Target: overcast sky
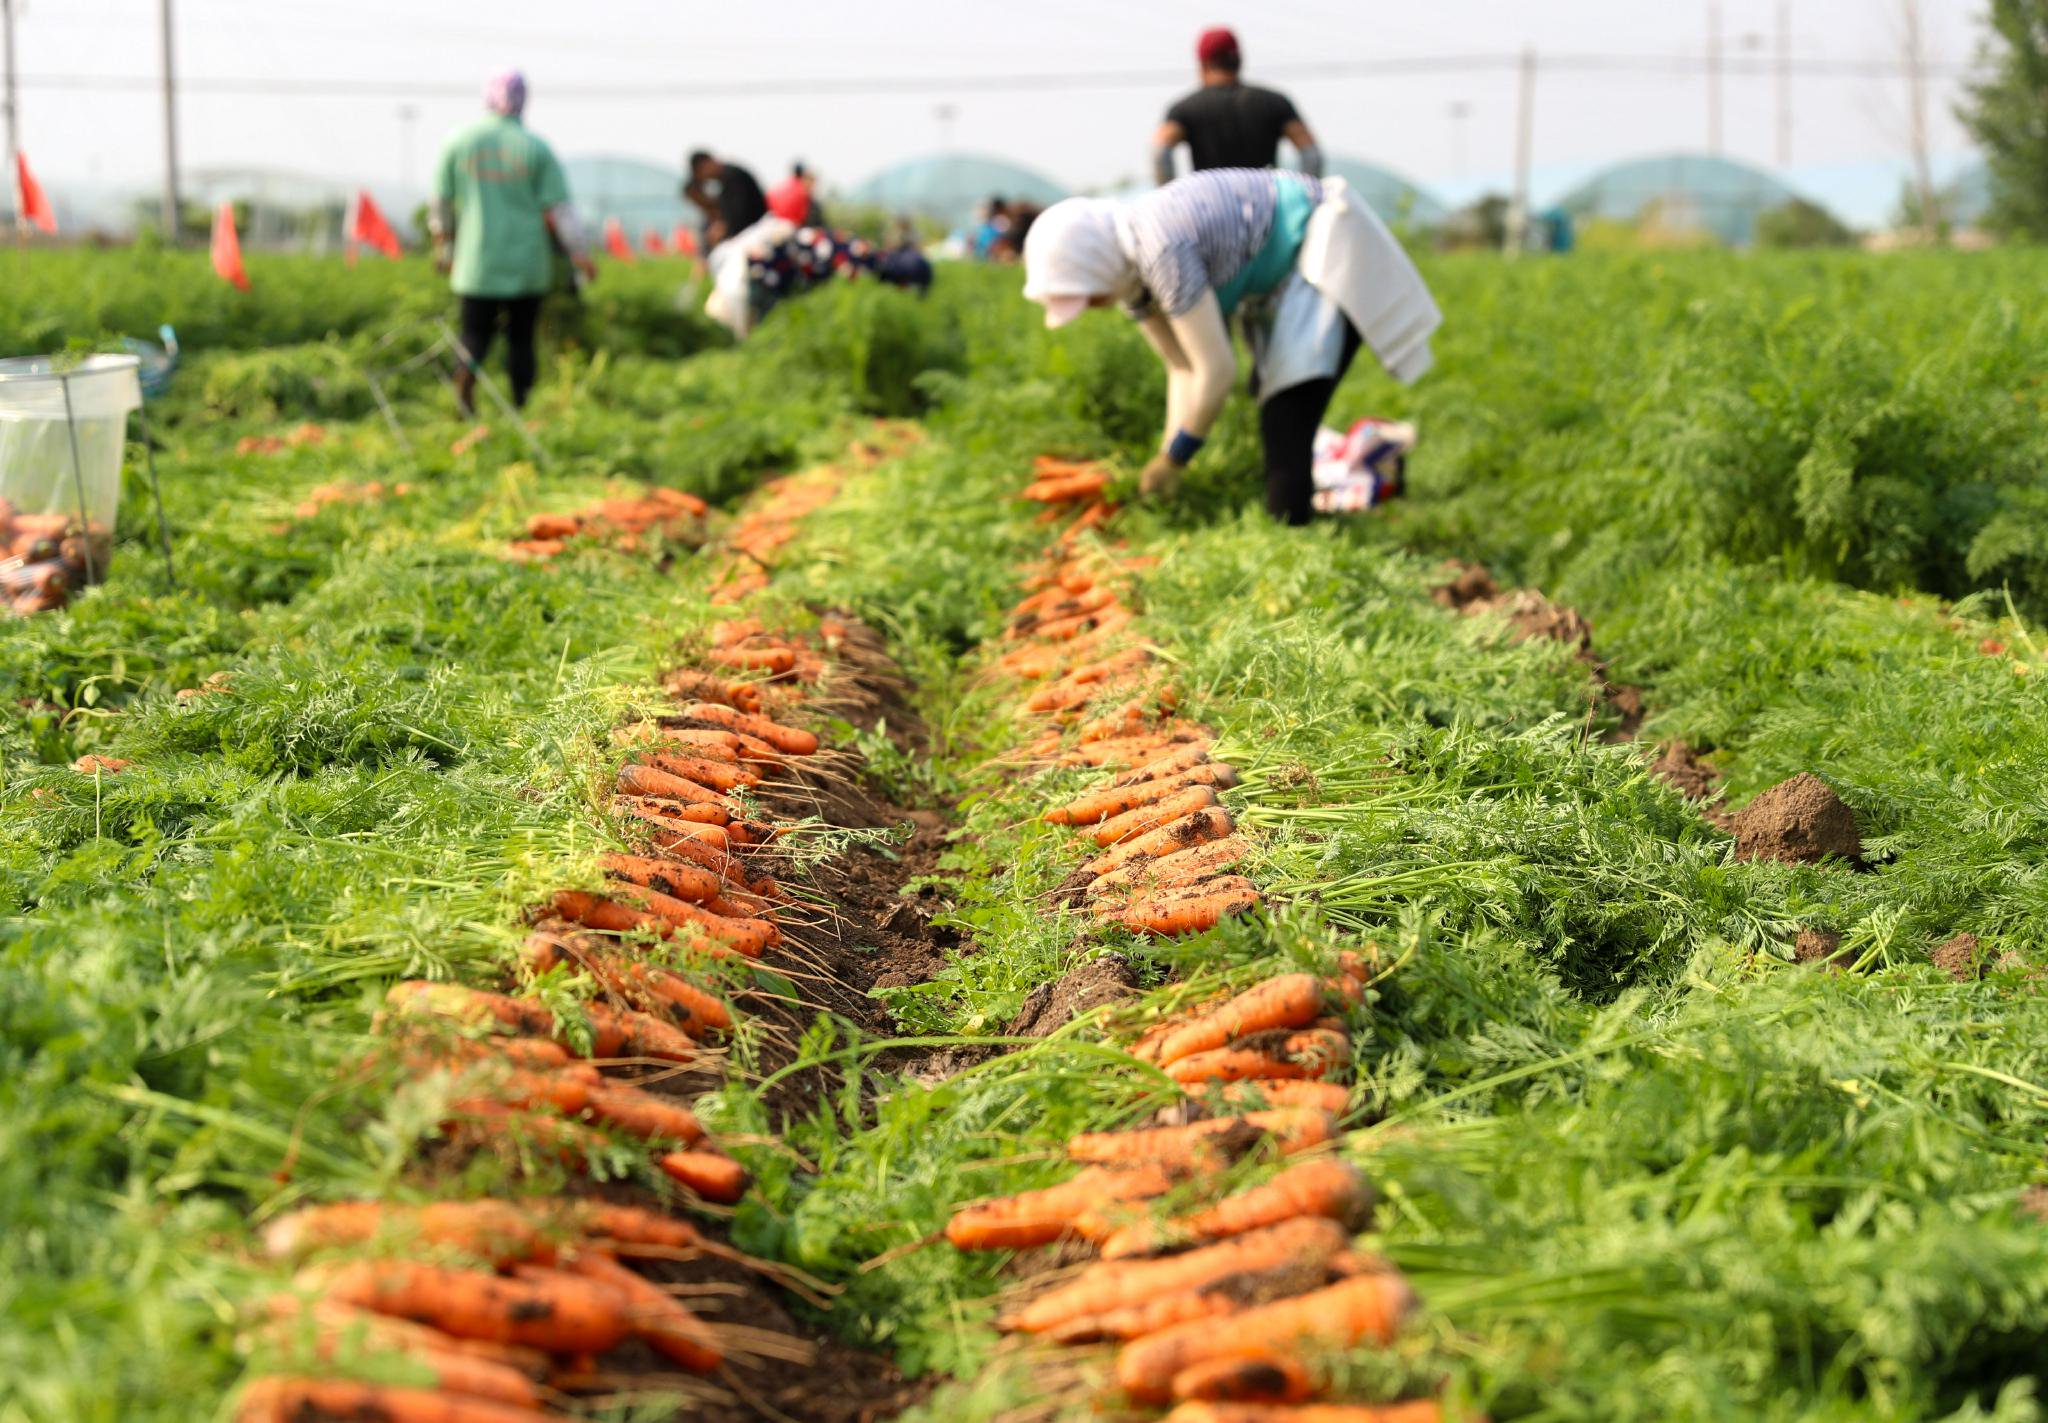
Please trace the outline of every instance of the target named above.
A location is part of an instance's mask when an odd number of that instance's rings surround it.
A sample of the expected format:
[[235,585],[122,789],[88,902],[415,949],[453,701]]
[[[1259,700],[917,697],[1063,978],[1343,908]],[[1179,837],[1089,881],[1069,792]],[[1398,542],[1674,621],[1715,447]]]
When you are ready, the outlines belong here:
[[[494,68],[523,66],[533,86],[528,121],[566,156],[613,152],[670,164],[698,144],[739,155],[767,179],[801,156],[842,187],[893,161],[949,146],[1014,158],[1072,186],[1103,185],[1144,172],[1148,133],[1176,92],[1175,70],[1193,78],[1192,38],[1208,22],[1237,26],[1251,77],[1288,89],[1328,149],[1385,163],[1454,197],[1504,181],[1512,166],[1516,78],[1499,65],[1332,78],[1301,73],[1310,64],[1509,54],[1527,43],[1552,54],[1698,57],[1706,51],[1708,0],[1267,0],[1241,5],[1173,0],[1019,0],[968,5],[955,0],[726,0],[581,0],[175,0],[180,69],[189,77],[372,81],[459,89],[415,94],[417,135],[408,158],[400,94],[187,94],[180,107],[186,166],[275,166],[383,185],[422,180],[439,139],[478,110],[469,93]],[[155,73],[157,0],[16,0],[24,147],[46,179],[104,184],[154,180],[160,170],[161,116],[151,93],[61,88],[50,80]],[[1560,175],[1631,154],[1706,147],[1708,100],[1704,78],[1666,73],[1574,72],[1539,80],[1534,131],[1539,174]],[[1793,87],[1794,172],[1897,158],[1906,145],[1904,80],[1868,75],[1797,77]],[[1899,0],[1791,0],[1794,57],[1806,61],[1882,61],[1897,58]],[[1768,165],[1774,161],[1775,89],[1767,76],[1726,79],[1725,152]],[[1972,56],[1984,0],[1922,0],[1930,59],[1953,67]],[[1721,0],[1730,55],[1768,55],[1779,0]],[[977,87],[976,76],[1136,71],[1143,82],[1034,92]],[[892,93],[806,95],[806,79],[930,79],[951,87]],[[1957,81],[1945,74],[1933,86],[1933,148],[1953,160],[1968,144],[1949,112]],[[689,96],[703,83],[762,86],[757,93]],[[632,96],[593,92],[605,86],[635,86]]]

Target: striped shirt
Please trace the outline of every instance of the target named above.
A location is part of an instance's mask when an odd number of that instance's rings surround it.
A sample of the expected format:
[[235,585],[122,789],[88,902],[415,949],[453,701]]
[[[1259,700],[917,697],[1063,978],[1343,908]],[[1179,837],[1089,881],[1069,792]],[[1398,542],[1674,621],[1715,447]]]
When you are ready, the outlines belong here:
[[1136,267],[1144,290],[1125,309],[1139,319],[1156,310],[1171,318],[1183,315],[1197,304],[1203,293],[1225,286],[1255,259],[1271,231],[1278,183],[1289,182],[1305,186],[1313,203],[1322,201],[1321,181],[1305,175],[1267,169],[1209,169],[1177,179],[1134,201],[1117,216],[1118,245]]

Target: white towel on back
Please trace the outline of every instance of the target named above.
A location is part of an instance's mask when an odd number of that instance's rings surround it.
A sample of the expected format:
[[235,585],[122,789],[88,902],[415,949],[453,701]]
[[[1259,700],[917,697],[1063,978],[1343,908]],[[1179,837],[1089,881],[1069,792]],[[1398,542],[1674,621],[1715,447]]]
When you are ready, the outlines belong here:
[[1443,317],[1414,263],[1387,225],[1339,178],[1323,179],[1324,199],[1311,215],[1298,261],[1301,276],[1339,306],[1389,373],[1399,381],[1410,384],[1432,368],[1430,339]]

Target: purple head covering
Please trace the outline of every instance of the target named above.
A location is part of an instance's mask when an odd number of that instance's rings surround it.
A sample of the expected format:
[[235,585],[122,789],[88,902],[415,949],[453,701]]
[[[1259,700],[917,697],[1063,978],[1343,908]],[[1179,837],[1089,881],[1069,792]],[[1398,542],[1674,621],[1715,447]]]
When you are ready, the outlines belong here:
[[514,118],[521,117],[527,98],[527,85],[522,73],[515,69],[496,75],[486,83],[484,104],[491,112]]

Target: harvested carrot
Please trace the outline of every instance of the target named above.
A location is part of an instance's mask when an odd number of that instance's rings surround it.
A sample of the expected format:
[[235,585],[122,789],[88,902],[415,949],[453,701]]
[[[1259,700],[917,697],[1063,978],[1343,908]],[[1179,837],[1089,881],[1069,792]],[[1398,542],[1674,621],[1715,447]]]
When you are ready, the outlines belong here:
[[1149,1161],[1190,1166],[1231,1159],[1270,1139],[1283,1154],[1293,1154],[1327,1142],[1335,1135],[1335,1123],[1325,1112],[1303,1108],[1281,1108],[1181,1125],[1120,1132],[1083,1133],[1069,1140],[1067,1155],[1073,1161],[1108,1164]]
[[1292,1406],[1246,1403],[1185,1402],[1166,1415],[1162,1423],[1441,1423],[1443,1414],[1437,1401],[1424,1399],[1385,1405],[1342,1404],[1329,1403]]
[[1270,978],[1185,1021],[1140,1056],[1163,1065],[1197,1053],[1225,1047],[1238,1038],[1259,1032],[1305,1027],[1323,1013],[1325,998],[1322,984],[1312,973],[1289,973]]
[[624,1303],[615,1290],[586,1281],[555,1280],[544,1286],[477,1271],[451,1269],[400,1259],[379,1259],[310,1267],[299,1275],[297,1284],[319,1296],[430,1325],[452,1335],[530,1346],[553,1352],[605,1352],[627,1338],[630,1328]]
[[[567,942],[559,936],[539,931],[526,939],[521,951],[523,960],[538,973],[560,965],[570,965],[587,970],[606,991],[636,1002],[643,1007],[661,1007],[691,1038],[699,1040],[730,1029],[733,1019],[728,1005],[669,970],[633,959],[594,942]],[[560,1051],[556,1044],[545,1045]]]
[[807,755],[815,753],[820,745],[816,735],[806,730],[784,726],[768,719],[739,712],[732,708],[714,703],[698,702],[682,708],[682,717],[711,726],[755,736],[788,754]]
[[670,695],[680,701],[719,702],[744,712],[752,712],[758,708],[759,691],[750,683],[691,668],[682,668],[667,673],[663,679],[663,689]]
[[651,857],[616,854],[600,856],[600,862],[607,872],[619,878],[674,898],[701,903],[716,896],[721,888],[721,879],[699,867]]
[[1109,784],[1113,788],[1122,788],[1180,774],[1207,761],[1209,752],[1208,744],[1196,742],[1179,745],[1160,756],[1132,767],[1115,775]]
[[1163,1194],[1174,1185],[1174,1175],[1157,1163],[1145,1163],[1126,1171],[1093,1166],[1062,1184],[961,1208],[945,1227],[946,1238],[959,1249],[1020,1249],[1049,1243],[1068,1233],[1083,1213],[1109,1203],[1138,1201]]
[[602,1251],[579,1252],[565,1263],[568,1270],[614,1288],[628,1300],[635,1333],[660,1354],[684,1368],[697,1373],[714,1373],[723,1361],[723,1352],[710,1328],[692,1312],[661,1289]]
[[582,521],[575,515],[542,513],[531,516],[527,522],[526,533],[529,540],[565,540],[576,536],[581,530]]
[[1121,1349],[1116,1364],[1116,1381],[1133,1399],[1160,1404],[1172,1398],[1172,1381],[1192,1367],[1212,1359],[1253,1354],[1276,1354],[1300,1344],[1347,1347],[1363,1343],[1382,1345],[1391,1342],[1414,1302],[1413,1293],[1398,1274],[1387,1273],[1359,1276],[1302,1296],[1273,1302],[1235,1315],[1229,1330],[1219,1331],[1204,1323],[1178,1326],[1134,1341]]
[[1158,889],[1196,883],[1236,866],[1250,850],[1250,844],[1240,837],[1233,835],[1165,855],[1133,862],[1098,877],[1088,890],[1090,898],[1111,896],[1127,890],[1147,895]]
[[[457,1340],[421,1325],[340,1309],[326,1317],[315,1316],[310,1355],[324,1364],[370,1352],[402,1355],[409,1364],[429,1372],[432,1390],[532,1409],[542,1407],[541,1396],[526,1373],[505,1363],[461,1351]],[[279,1331],[279,1343],[294,1355],[305,1351],[291,1347],[302,1341],[290,1332]],[[357,1321],[370,1321],[399,1330],[417,1330],[422,1337],[408,1337]],[[446,1347],[439,1347],[433,1340],[445,1340]]]
[[1158,858],[1197,845],[1224,838],[1235,830],[1235,824],[1228,811],[1219,806],[1210,806],[1191,812],[1176,820],[1116,845],[1083,866],[1089,874],[1098,876],[1118,869],[1134,861]]
[[999,1323],[1002,1328],[1040,1334],[1081,1318],[1107,1315],[1232,1276],[1253,1273],[1292,1263],[1322,1267],[1348,1249],[1348,1235],[1335,1221],[1321,1217],[1299,1217],[1181,1254],[1159,1259],[1094,1263],[1073,1281],[1041,1295]]
[[695,756],[655,751],[646,754],[646,763],[657,770],[720,793],[726,793],[740,788],[758,786],[762,779],[759,773],[741,764],[735,759],[718,759],[708,756]]
[[744,1192],[749,1178],[741,1164],[720,1153],[704,1150],[671,1151],[658,1158],[657,1164],[667,1175],[705,1200],[723,1204],[735,1203]]
[[273,1222],[263,1233],[264,1248],[274,1258],[293,1259],[321,1250],[367,1243],[380,1238],[454,1249],[496,1263],[531,1257],[543,1247],[539,1234],[525,1212],[507,1202],[482,1200],[408,1205],[376,1201],[333,1202],[301,1208]]
[[614,813],[657,821],[663,819],[726,826],[733,818],[732,812],[712,801],[687,803],[669,798],[631,795],[614,796],[612,807]]
[[277,1375],[256,1378],[243,1390],[234,1415],[236,1423],[303,1423],[311,1419],[373,1420],[377,1423],[530,1423],[542,1419],[560,1419],[566,1416],[541,1409],[423,1389],[381,1385],[349,1380]]
[[549,1153],[567,1169],[582,1170],[610,1146],[604,1136],[577,1122],[554,1115],[526,1112],[487,1098],[472,1098],[453,1103],[443,1129],[452,1138],[495,1150],[522,1162],[528,1150]]
[[281,1339],[291,1342],[310,1340],[324,1349],[329,1339],[337,1346],[365,1347],[407,1354],[451,1355],[491,1363],[529,1379],[545,1376],[550,1358],[544,1351],[515,1345],[455,1337],[432,1327],[329,1300],[309,1300],[295,1293],[277,1292],[263,1304]]
[[584,1113],[589,1119],[647,1141],[670,1140],[690,1145],[704,1136],[703,1127],[688,1109],[655,1093],[621,1083],[607,1083],[588,1091]]
[[1134,838],[1206,807],[1217,805],[1217,798],[1213,789],[1204,784],[1181,789],[1151,804],[1140,804],[1099,824],[1088,836],[1099,846],[1106,847]]
[[1308,1160],[1290,1167],[1263,1184],[1227,1196],[1213,1206],[1164,1222],[1141,1221],[1118,1231],[1103,1242],[1102,1258],[1111,1260],[1149,1253],[1164,1247],[1224,1239],[1300,1217],[1322,1217],[1346,1223],[1364,1218],[1374,1202],[1371,1190],[1355,1167],[1341,1160],[1327,1157]]
[[1084,745],[1097,741],[1126,737],[1142,731],[1178,706],[1178,694],[1172,687],[1162,687],[1146,696],[1131,700],[1103,717],[1082,726],[1078,739]]
[[788,648],[771,646],[761,647],[736,646],[712,649],[707,655],[712,661],[742,670],[767,671],[773,674],[789,673],[794,667],[797,659],[794,651]]
[[1149,731],[1120,737],[1107,738],[1079,746],[1061,758],[1064,764],[1134,767],[1144,766],[1185,746],[1197,746],[1206,753],[1214,743],[1200,728],[1184,723],[1168,723]]
[[616,778],[617,787],[625,796],[646,796],[716,806],[731,815],[738,812],[738,806],[725,795],[692,779],[649,765],[630,763],[621,767]]
[[[562,1041],[552,1013],[540,1002],[419,979],[396,984],[387,994],[387,1003],[401,1015],[445,1017],[471,1024],[498,1024],[519,1032],[548,1035]],[[592,1054],[603,1058],[624,1055],[665,1057],[684,1062],[693,1061],[698,1053],[694,1044],[673,1026],[645,1014],[590,1002],[581,1005],[593,1032]]]
[[1283,1352],[1208,1359],[1178,1373],[1171,1379],[1170,1390],[1174,1399],[1258,1403],[1298,1403],[1312,1396],[1316,1389],[1304,1364]]
[[1230,1047],[1189,1054],[1165,1065],[1167,1074],[1182,1084],[1255,1078],[1327,1078],[1349,1057],[1349,1039],[1343,1032],[1329,1029],[1311,1029],[1303,1031],[1253,1035]]
[[722,948],[749,958],[758,958],[765,950],[781,941],[780,928],[766,920],[749,917],[729,917],[706,905],[693,904],[640,886],[625,886],[620,893],[644,906],[645,910],[673,928],[691,931],[700,936],[714,953]]
[[436,1035],[430,1040],[413,1033],[403,1053],[408,1060],[431,1066],[485,1062],[543,1072],[552,1072],[576,1077],[589,1084],[600,1079],[595,1068],[575,1058],[559,1044],[544,1038],[496,1036],[480,1039],[449,1035]]
[[[1202,761],[1184,769],[1139,782],[1093,792],[1047,812],[1043,818],[1052,824],[1087,825],[1108,821],[1134,810],[1159,803],[1190,788],[1200,786],[1227,788],[1235,783],[1235,770],[1226,764]],[[1197,757],[1206,757],[1206,751],[1197,751]]]
[[1350,1089],[1338,1083],[1284,1079],[1247,1079],[1219,1085],[1221,1100],[1230,1105],[1312,1107],[1340,1117],[1349,1105]]

